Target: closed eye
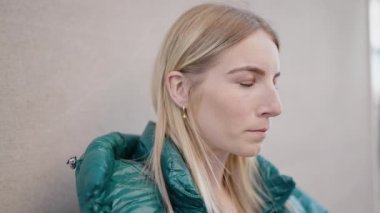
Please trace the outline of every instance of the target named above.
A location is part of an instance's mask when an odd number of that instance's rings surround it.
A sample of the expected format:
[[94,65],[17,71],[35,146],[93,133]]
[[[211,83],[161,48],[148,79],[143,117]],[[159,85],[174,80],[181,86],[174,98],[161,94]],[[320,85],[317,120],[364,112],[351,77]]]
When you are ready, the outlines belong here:
[[246,82],[238,83],[243,87],[252,87],[254,85],[255,81],[248,81],[250,82]]
[[253,86],[253,83],[248,84],[242,83],[239,84],[244,87],[249,87]]

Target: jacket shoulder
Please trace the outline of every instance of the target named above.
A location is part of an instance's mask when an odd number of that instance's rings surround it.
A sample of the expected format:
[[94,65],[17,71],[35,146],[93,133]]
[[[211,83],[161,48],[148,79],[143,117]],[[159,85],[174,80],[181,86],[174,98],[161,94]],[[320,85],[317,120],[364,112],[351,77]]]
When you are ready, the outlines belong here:
[[76,181],[77,191],[81,212],[163,212],[160,195],[155,184],[144,171],[144,163],[130,158],[137,147],[139,142],[139,136],[133,135],[129,135],[117,132],[113,132],[99,137],[92,141],[78,162],[76,170]]
[[268,190],[271,197],[269,200],[265,199],[267,206],[266,212],[272,212],[276,210],[282,210],[279,212],[288,212],[287,208],[291,209],[290,213],[291,212],[306,212],[321,213],[325,213],[328,211],[326,209],[299,188],[291,177],[281,174],[277,167],[270,162],[262,156],[258,155],[256,159],[259,165],[259,169],[264,182]]
[[322,213],[327,213],[328,211],[320,204],[312,198],[306,193],[301,190],[300,188],[296,187],[293,191],[291,198],[289,200],[293,207],[297,208],[296,209],[302,208],[305,212]]

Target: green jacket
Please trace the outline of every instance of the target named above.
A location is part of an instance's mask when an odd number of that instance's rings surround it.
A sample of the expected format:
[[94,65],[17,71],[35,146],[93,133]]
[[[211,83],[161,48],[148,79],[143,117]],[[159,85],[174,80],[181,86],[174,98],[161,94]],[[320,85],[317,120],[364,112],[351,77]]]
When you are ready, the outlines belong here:
[[[76,186],[81,212],[133,212],[140,213],[165,212],[159,191],[152,180],[143,171],[144,164],[152,148],[155,128],[155,123],[149,122],[141,136],[125,134],[114,132],[94,139],[81,157],[76,163]],[[170,138],[166,137],[162,157],[162,167],[170,198],[175,212],[198,212],[206,212],[204,203],[193,181],[189,171],[180,153]],[[266,213],[283,212],[289,212],[284,206],[286,202],[291,202],[298,212],[327,212],[326,210],[296,187],[292,178],[280,174],[274,166],[262,157],[258,156],[259,169],[272,198],[265,200],[267,207],[261,211]]]

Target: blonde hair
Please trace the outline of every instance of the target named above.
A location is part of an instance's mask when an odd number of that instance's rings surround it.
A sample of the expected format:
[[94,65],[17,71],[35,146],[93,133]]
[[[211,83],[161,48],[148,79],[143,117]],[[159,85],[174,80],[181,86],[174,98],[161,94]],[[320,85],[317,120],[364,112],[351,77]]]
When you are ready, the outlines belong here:
[[[279,48],[278,38],[272,29],[263,19],[249,11],[225,5],[215,4],[204,4],[194,7],[183,14],[170,29],[161,47],[156,61],[152,84],[152,96],[154,108],[157,115],[157,120],[153,150],[149,159],[148,166],[159,189],[168,212],[174,212],[167,190],[161,168],[161,155],[165,136],[169,136],[181,152],[191,172],[194,181],[203,199],[208,212],[220,212],[216,199],[212,193],[210,171],[212,174],[211,159],[207,154],[209,149],[206,142],[202,138],[193,115],[195,100],[189,101],[186,120],[182,118],[181,110],[170,97],[165,84],[165,79],[168,73],[175,70],[185,73],[201,73],[214,61],[221,52],[243,40],[257,30],[264,30]],[[239,212],[259,212],[264,206],[263,196],[264,192],[255,159],[248,158],[231,154],[225,166],[224,181],[224,186],[230,195]]]

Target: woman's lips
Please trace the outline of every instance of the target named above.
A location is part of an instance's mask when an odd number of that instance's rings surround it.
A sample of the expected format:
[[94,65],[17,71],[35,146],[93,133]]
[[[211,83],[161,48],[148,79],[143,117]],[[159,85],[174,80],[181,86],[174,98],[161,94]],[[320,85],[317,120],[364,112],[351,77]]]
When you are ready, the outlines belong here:
[[257,137],[261,139],[265,138],[266,136],[267,129],[263,128],[265,129],[251,130],[249,130],[247,131],[252,133]]
[[265,132],[268,130],[264,128],[265,129],[254,130],[252,131]]
[[249,130],[247,131],[254,132],[265,132],[269,129],[264,128],[262,129],[253,130]]

